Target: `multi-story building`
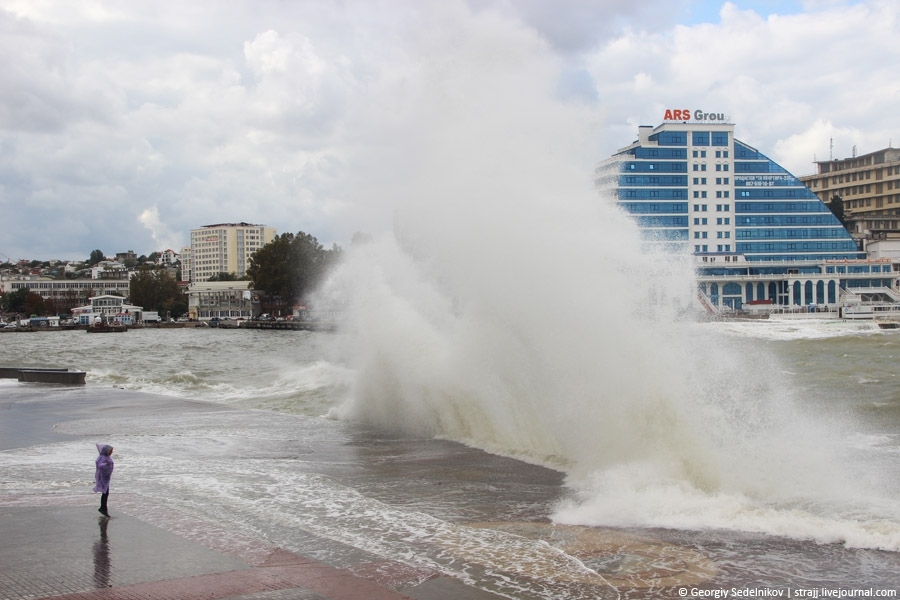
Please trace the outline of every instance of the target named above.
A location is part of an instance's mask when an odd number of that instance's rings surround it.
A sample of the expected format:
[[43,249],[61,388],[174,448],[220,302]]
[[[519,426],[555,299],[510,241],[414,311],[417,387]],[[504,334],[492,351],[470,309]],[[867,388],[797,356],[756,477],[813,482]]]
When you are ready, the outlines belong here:
[[248,319],[254,317],[254,304],[259,307],[259,300],[255,297],[249,287],[250,281],[215,282],[208,282],[192,283],[188,289],[188,310],[189,318],[196,320],[208,320],[212,318],[231,319]]
[[822,202],[828,204],[837,196],[841,199],[848,228],[856,239],[880,239],[900,236],[900,157],[900,150],[888,147],[868,154],[842,159],[816,162],[817,174],[799,177],[817,196]]
[[230,273],[240,277],[245,276],[252,254],[274,239],[277,230],[263,225],[254,225],[241,223],[207,225],[191,231],[190,272],[190,282],[202,282],[219,273]]
[[890,260],[869,260],[832,212],[800,180],[753,147],[734,138],[734,125],[727,122],[724,114],[682,110],[668,110],[661,126],[640,126],[637,140],[597,166],[597,185],[638,221],[645,250],[693,254],[699,289],[711,309],[741,309],[751,305],[783,306],[838,305],[845,293],[858,298],[896,286],[897,280]]
[[31,292],[37,293],[45,300],[52,300],[59,314],[67,314],[70,309],[88,302],[91,297],[99,295],[113,295],[123,298],[128,297],[130,281],[126,279],[103,280],[99,279],[64,279],[58,280],[45,277],[33,276],[13,275],[0,278],[0,292],[7,293],[14,292],[26,288]]
[[191,280],[193,263],[191,250],[190,246],[184,246],[181,250],[180,258],[181,270],[181,280],[185,282],[190,282]]
[[157,264],[164,266],[170,267],[175,265],[180,259],[180,255],[171,249],[166,249],[157,253]]

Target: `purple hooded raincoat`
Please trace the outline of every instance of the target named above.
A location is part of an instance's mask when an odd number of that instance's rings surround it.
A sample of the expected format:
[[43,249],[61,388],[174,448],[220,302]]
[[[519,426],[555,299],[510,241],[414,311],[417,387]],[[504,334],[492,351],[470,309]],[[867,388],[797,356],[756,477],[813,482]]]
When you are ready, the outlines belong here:
[[112,446],[105,444],[96,444],[99,454],[95,462],[96,466],[95,475],[95,485],[93,489],[94,492],[108,493],[111,477],[114,467],[114,462],[110,455],[112,450]]

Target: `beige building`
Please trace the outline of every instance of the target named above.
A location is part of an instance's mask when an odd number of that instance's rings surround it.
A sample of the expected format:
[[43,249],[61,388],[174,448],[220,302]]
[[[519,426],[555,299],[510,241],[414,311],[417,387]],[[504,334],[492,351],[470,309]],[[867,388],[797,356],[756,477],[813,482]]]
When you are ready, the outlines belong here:
[[798,178],[828,206],[836,194],[842,198],[848,229],[855,238],[868,240],[894,237],[890,233],[900,234],[900,149],[888,148],[850,158],[816,162],[818,173]]
[[[244,277],[249,266],[252,254],[274,239],[276,235],[276,229],[262,225],[254,225],[243,223],[237,223],[208,225],[190,231],[190,247],[188,271],[191,282],[205,282],[211,277],[221,272],[234,274],[238,277]],[[188,278],[187,272],[183,277]]]

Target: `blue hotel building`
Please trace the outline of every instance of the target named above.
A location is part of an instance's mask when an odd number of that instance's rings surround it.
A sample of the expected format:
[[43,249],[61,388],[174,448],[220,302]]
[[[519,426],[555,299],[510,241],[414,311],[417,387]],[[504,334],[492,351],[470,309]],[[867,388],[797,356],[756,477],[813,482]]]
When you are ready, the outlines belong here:
[[663,125],[639,127],[638,139],[597,166],[597,186],[637,221],[646,251],[693,254],[700,294],[710,311],[746,309],[751,306],[777,308],[819,306],[832,308],[874,300],[893,300],[897,279],[889,259],[870,260],[827,206],[795,176],[751,146],[734,138],[734,125],[726,122],[724,114],[682,110],[667,110]]

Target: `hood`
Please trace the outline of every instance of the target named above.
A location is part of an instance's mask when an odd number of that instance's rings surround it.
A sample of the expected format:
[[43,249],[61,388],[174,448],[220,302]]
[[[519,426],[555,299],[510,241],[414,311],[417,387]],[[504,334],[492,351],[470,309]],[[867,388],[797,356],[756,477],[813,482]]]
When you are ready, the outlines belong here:
[[100,455],[105,456],[109,456],[113,448],[111,445],[105,444],[99,444],[99,442],[96,446],[98,451]]

